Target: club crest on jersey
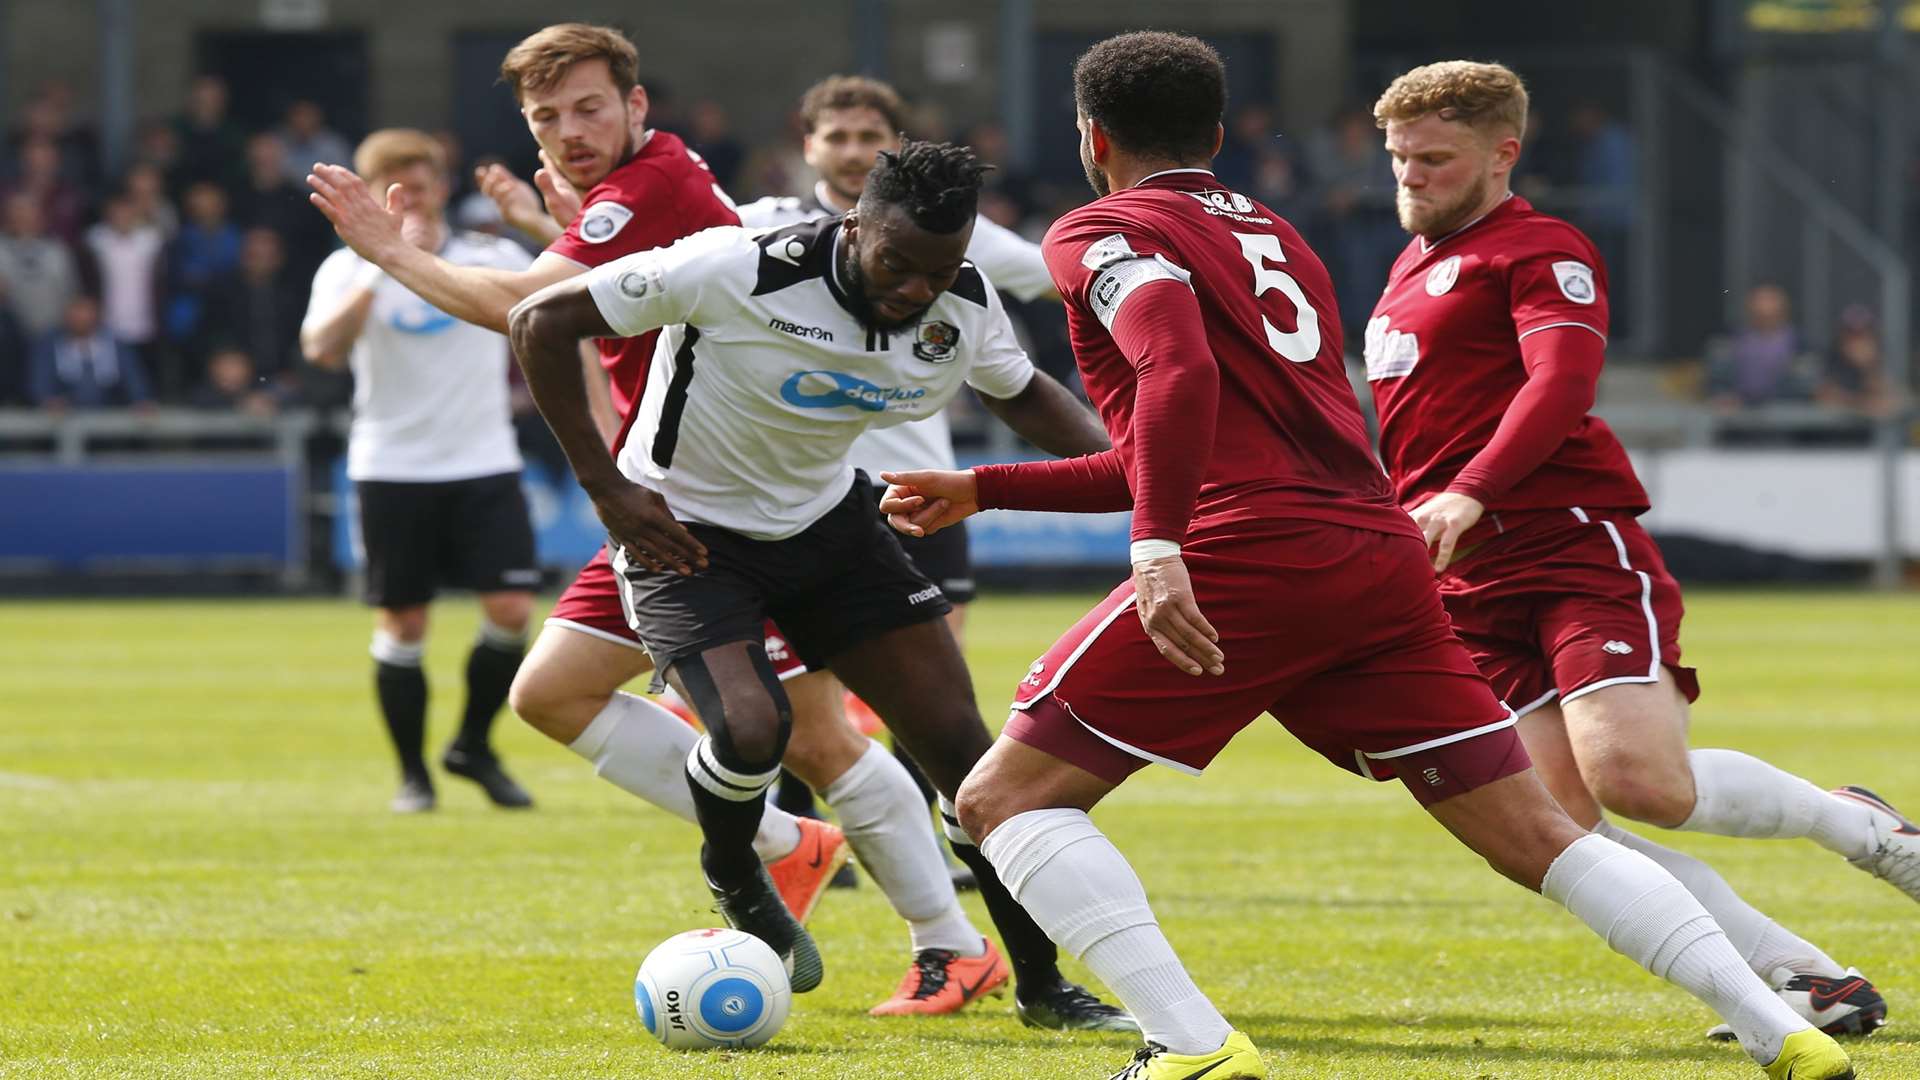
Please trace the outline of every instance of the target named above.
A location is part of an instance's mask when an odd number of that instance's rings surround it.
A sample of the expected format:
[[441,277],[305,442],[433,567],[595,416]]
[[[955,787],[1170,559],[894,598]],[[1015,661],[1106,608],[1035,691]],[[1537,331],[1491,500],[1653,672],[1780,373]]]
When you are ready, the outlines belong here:
[[579,233],[584,242],[599,244],[611,239],[633,218],[633,210],[614,202],[608,201],[593,204],[584,211],[581,219]]
[[1569,260],[1556,262],[1551,265],[1560,290],[1571,301],[1581,304],[1593,304],[1598,296],[1592,269],[1583,263]]
[[1457,281],[1462,257],[1455,255],[1444,260],[1432,268],[1427,276],[1425,283],[1425,290],[1429,296],[1438,297],[1447,293]]
[[941,320],[921,324],[916,342],[912,348],[913,354],[919,359],[930,363],[943,364],[953,360],[960,338],[960,330],[952,324]]
[[627,271],[616,278],[616,286],[622,295],[633,300],[642,300],[650,294],[664,291],[664,275],[658,266],[652,266]]

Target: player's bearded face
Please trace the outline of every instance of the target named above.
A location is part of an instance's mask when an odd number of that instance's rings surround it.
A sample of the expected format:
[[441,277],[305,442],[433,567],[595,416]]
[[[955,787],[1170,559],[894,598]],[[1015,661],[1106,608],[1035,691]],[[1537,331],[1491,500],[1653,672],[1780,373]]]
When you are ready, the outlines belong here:
[[841,270],[857,319],[868,328],[891,332],[918,324],[936,299],[954,284],[972,233],[971,225],[954,234],[935,234],[919,228],[903,218],[889,215],[892,219],[863,224],[855,220],[849,230]]
[[621,96],[603,59],[576,63],[553,87],[527,93],[522,109],[536,141],[570,184],[583,192],[600,183],[613,169],[633,155],[636,128],[644,124],[646,98],[637,87],[632,95]]
[[803,156],[835,194],[847,203],[857,202],[864,189],[866,179],[881,151],[899,150],[898,137],[880,111],[869,106],[823,111],[803,142]]
[[1468,125],[1429,115],[1412,122],[1390,121],[1387,127],[1386,145],[1397,182],[1396,209],[1400,224],[1409,232],[1428,238],[1443,236],[1467,224],[1485,205],[1495,184],[1495,147]]

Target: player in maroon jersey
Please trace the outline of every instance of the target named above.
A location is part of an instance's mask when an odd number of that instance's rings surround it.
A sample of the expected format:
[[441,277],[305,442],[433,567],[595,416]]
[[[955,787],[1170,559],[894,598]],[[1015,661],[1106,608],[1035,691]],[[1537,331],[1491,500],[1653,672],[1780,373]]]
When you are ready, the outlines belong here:
[[1679,877],[1714,914],[1755,971],[1811,1021],[1832,1033],[1867,1034],[1884,1021],[1887,1007],[1869,982],[1744,903],[1710,866],[1612,826],[1602,811],[1669,828],[1750,837],[1806,836],[1920,897],[1920,836],[1880,799],[1856,787],[1827,792],[1737,750],[1688,750],[1688,705],[1700,692],[1693,669],[1680,664],[1681,595],[1652,540],[1635,520],[1649,502],[1623,448],[1592,407],[1608,329],[1608,279],[1595,247],[1577,228],[1536,210],[1507,188],[1528,106],[1521,80],[1504,66],[1455,61],[1416,68],[1392,83],[1374,109],[1397,173],[1400,222],[1415,237],[1397,261],[1368,327],[1364,357],[1381,424],[1381,450],[1397,493],[1430,542],[1444,604],[1482,672],[1519,714],[1519,730],[1544,781],[1576,821],[1644,852]]
[[1106,981],[1141,1023],[1148,1041],[1120,1078],[1265,1077],[1260,1055],[1193,984],[1158,927],[1138,877],[1085,812],[1149,761],[1197,774],[1237,731],[1266,711],[1328,759],[1368,776],[1398,776],[1440,822],[1505,875],[1562,903],[1622,952],[1713,1006],[1775,1077],[1850,1077],[1844,1051],[1772,995],[1686,889],[1651,860],[1573,823],[1533,773],[1512,721],[1447,625],[1421,539],[1372,459],[1344,366],[1333,290],[1324,268],[1291,227],[1258,202],[1222,187],[1206,167],[1220,144],[1225,78],[1218,56],[1197,38],[1141,32],[1104,40],[1079,59],[1074,74],[1083,162],[1099,199],[1059,220],[1043,245],[1068,315],[1081,375],[1112,436],[1113,451],[1068,461],[893,475],[884,510],[915,536],[987,507],[1095,511],[1134,508],[1133,575],[1031,668],[1003,735],[961,788],[957,819],[1044,928]]

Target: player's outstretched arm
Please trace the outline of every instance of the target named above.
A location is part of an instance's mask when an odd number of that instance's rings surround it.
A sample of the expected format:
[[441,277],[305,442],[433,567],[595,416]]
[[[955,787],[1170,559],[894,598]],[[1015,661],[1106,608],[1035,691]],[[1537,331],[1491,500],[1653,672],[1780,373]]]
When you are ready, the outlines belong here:
[[488,267],[456,266],[413,244],[403,233],[404,217],[391,188],[384,206],[357,174],[341,166],[316,164],[308,177],[309,201],[327,217],[345,244],[426,301],[455,318],[503,333],[507,331],[508,314],[512,306],[545,286],[581,273],[584,268],[556,255],[542,254],[527,271],[511,271]]
[[959,522],[979,511],[975,474],[970,470],[917,470],[898,473],[882,471],[881,479],[889,484],[879,506],[893,528],[905,535],[923,537]]
[[1094,454],[1110,448],[1111,442],[1094,413],[1061,384],[1043,371],[1036,370],[1024,390],[1008,399],[981,394],[982,403],[997,417],[1028,442],[1055,456],[1066,457]]
[[583,338],[617,336],[582,280],[570,280],[547,288],[514,306],[508,319],[510,336],[530,393],[615,542],[623,546],[629,557],[652,570],[689,574],[706,566],[706,550],[681,523],[674,519],[659,494],[627,480],[608,453],[589,404],[578,344]]

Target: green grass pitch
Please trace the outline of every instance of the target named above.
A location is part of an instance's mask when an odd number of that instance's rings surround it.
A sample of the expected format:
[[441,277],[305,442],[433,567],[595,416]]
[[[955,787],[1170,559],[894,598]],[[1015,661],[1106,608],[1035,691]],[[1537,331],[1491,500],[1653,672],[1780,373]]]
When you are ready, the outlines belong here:
[[[727,1055],[671,1055],[638,1028],[629,987],[639,959],[669,933],[716,923],[694,865],[695,832],[594,779],[579,760],[504,717],[498,743],[540,806],[524,815],[492,811],[470,785],[446,778],[438,813],[404,820],[385,811],[394,779],[371,699],[366,613],[346,602],[7,603],[0,621],[0,1077],[813,1078],[1102,1078],[1127,1060],[1130,1038],[1028,1032],[1000,999],[951,1018],[880,1021],[864,1015],[905,970],[906,933],[872,885],[828,895],[813,923],[829,972],[768,1049]],[[1499,879],[1427,820],[1398,785],[1372,785],[1324,764],[1266,722],[1246,732],[1202,781],[1150,769],[1095,814],[1142,874],[1168,933],[1201,984],[1262,1048],[1276,1078],[1755,1078],[1761,1073],[1736,1050],[1701,1040],[1711,1015],[1603,947],[1566,912]],[[1823,784],[1860,783],[1920,810],[1920,597],[1696,593],[1684,641],[1708,694],[1696,711],[1697,744],[1740,746]],[[1892,1025],[1855,1051],[1863,1078],[1920,1078],[1920,909],[1806,842],[1733,841],[1667,833],[1672,844],[1711,859],[1749,900],[1875,978],[1892,1003]],[[1091,598],[988,596],[975,609],[970,652],[983,709],[994,724],[1027,664]],[[442,602],[429,656],[435,747],[453,727],[461,660],[476,623],[471,603]]]

